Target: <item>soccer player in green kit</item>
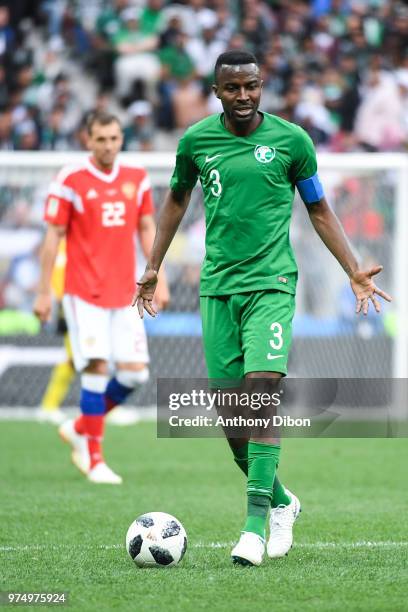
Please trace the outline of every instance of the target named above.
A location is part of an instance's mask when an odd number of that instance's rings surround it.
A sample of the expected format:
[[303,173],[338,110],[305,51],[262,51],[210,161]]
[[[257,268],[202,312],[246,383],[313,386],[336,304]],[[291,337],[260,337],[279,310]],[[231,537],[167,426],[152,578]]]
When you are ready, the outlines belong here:
[[[305,203],[314,228],[348,275],[356,298],[356,312],[367,314],[370,300],[378,313],[380,307],[376,294],[387,300],[392,299],[375,285],[372,277],[383,269],[379,265],[368,270],[360,269],[337,218],[327,203],[317,173],[316,155],[312,141],[300,127],[270,114],[258,111],[262,87],[258,62],[250,52],[234,50],[223,53],[216,62],[214,92],[221,101],[224,113],[208,117],[189,128],[179,142],[176,163],[168,193],[159,217],[153,249],[135,298],[141,317],[144,309],[155,317],[152,301],[157,282],[157,273],[189,203],[191,192],[198,178],[203,186],[206,223],[206,254],[201,273],[200,298],[205,356],[209,379],[262,379],[274,384],[287,372],[288,353],[291,342],[291,325],[295,307],[297,267],[289,239],[289,230],[295,186]],[[280,483],[276,475],[280,452],[279,438],[228,439],[236,462],[247,476],[247,518],[239,540],[231,554],[233,561],[245,565],[260,565],[265,551],[265,533],[267,517],[270,510],[270,531],[266,554],[272,558],[287,555],[293,541],[292,529],[300,510],[299,499]]]

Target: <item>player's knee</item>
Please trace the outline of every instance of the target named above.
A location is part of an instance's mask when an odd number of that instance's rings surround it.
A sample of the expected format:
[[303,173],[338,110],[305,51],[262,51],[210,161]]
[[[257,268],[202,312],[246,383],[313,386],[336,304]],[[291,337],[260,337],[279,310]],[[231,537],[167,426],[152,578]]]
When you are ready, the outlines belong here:
[[146,383],[149,378],[149,367],[144,367],[143,369],[137,370],[133,370],[121,369],[116,372],[116,377],[117,381],[126,387],[130,388],[134,388]]
[[108,366],[106,360],[98,359],[90,359],[87,366],[83,371],[84,373],[100,375],[108,375]]

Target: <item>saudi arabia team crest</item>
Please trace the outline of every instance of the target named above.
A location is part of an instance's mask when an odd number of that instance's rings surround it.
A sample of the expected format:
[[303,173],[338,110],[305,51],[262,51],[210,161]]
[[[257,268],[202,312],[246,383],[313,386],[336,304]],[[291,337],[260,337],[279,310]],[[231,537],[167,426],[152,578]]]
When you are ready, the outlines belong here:
[[257,145],[254,151],[254,155],[258,162],[263,163],[270,163],[274,159],[276,154],[276,150],[274,147],[270,147],[265,145]]

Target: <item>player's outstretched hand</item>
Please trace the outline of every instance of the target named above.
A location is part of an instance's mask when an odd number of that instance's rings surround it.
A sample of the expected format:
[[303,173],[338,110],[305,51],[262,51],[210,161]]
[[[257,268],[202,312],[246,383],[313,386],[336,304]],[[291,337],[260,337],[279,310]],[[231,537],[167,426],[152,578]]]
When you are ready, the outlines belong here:
[[145,309],[152,317],[155,317],[157,313],[152,304],[154,295],[158,280],[158,275],[156,271],[152,270],[146,270],[141,279],[137,283],[137,289],[132,302],[132,306],[138,305],[137,306],[140,317],[143,318]]
[[50,319],[52,303],[52,298],[50,293],[38,293],[34,301],[33,310],[34,313],[42,323],[46,322]]
[[366,270],[358,270],[350,279],[351,286],[356,298],[356,315],[361,312],[366,316],[368,313],[370,299],[377,313],[379,313],[381,309],[379,301],[374,297],[377,295],[389,302],[393,299],[389,295],[377,287],[374,282],[372,277],[381,272],[384,266],[378,265]]

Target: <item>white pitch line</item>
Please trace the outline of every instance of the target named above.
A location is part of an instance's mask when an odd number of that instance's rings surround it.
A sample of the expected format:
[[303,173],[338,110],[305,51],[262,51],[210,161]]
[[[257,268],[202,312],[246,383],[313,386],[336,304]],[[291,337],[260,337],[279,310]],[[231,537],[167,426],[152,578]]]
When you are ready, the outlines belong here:
[[[356,542],[320,542],[298,543],[294,545],[294,548],[305,549],[327,549],[334,548],[356,549],[365,548],[369,549],[376,548],[403,548],[408,547],[408,541],[358,541]],[[0,552],[22,552],[71,549],[77,550],[80,549],[86,550],[97,549],[103,550],[124,549],[125,544],[91,545],[72,545],[66,544],[52,545],[34,545],[0,546]],[[222,549],[232,547],[235,542],[197,542],[190,545],[192,548],[215,549]]]
[[[358,541],[356,542],[320,542],[300,543],[294,544],[294,548],[313,549],[338,548],[379,548],[408,547],[408,541],[401,541],[397,542],[391,541]],[[207,543],[199,542],[192,545],[195,548],[214,548],[212,549],[223,548],[233,546],[236,542],[213,542]]]
[[[18,406],[13,407],[0,407],[0,421],[26,421],[44,423],[51,423],[52,412],[48,414],[44,411],[34,407]],[[126,408],[130,415],[134,416],[136,420],[135,422],[150,422],[156,420],[157,411],[154,406],[134,407],[130,406]],[[72,418],[78,415],[79,411],[78,407],[64,407],[63,412],[66,418]],[[49,419],[45,418],[49,415]]]

